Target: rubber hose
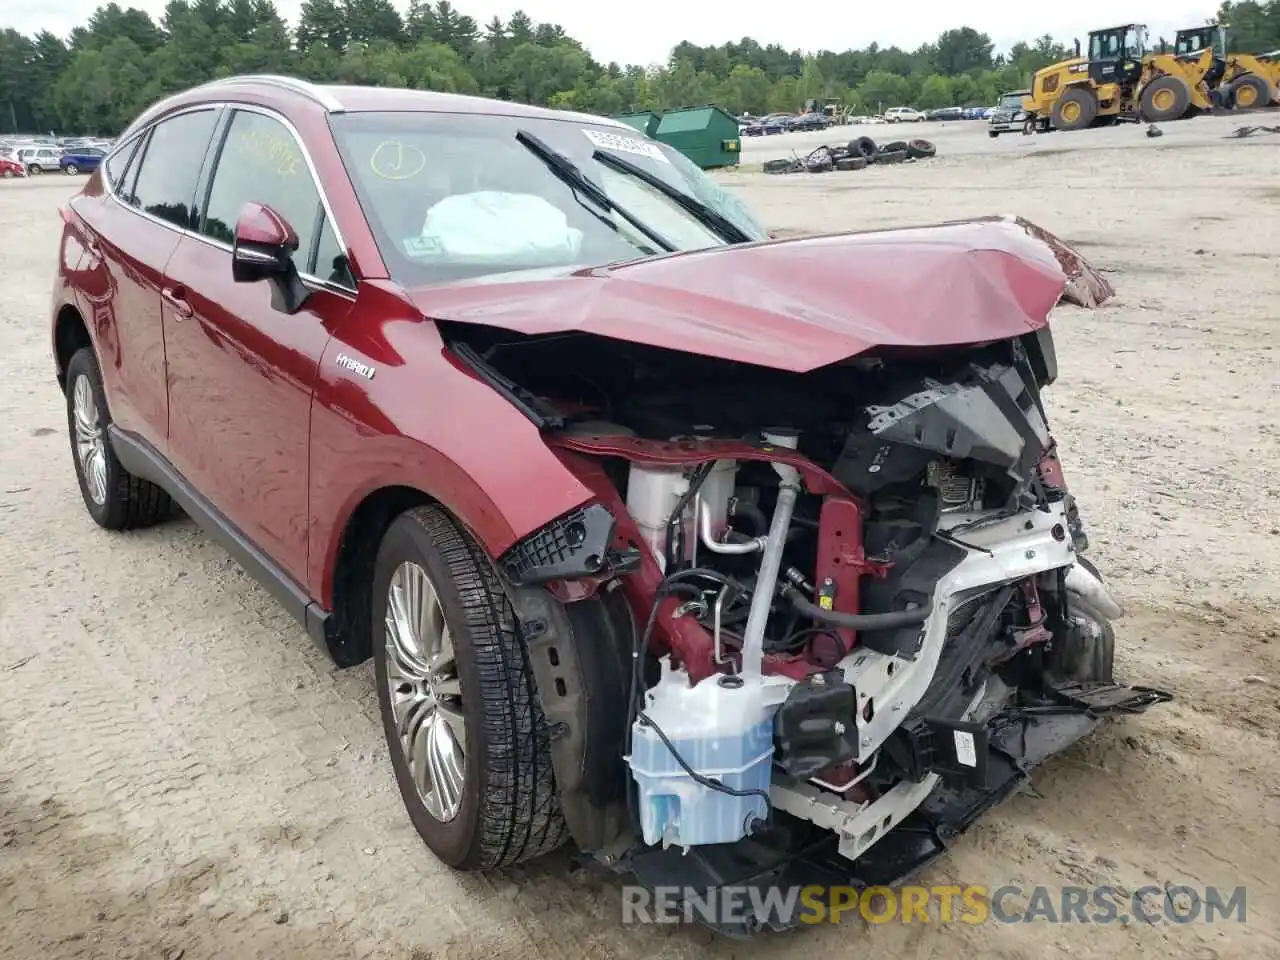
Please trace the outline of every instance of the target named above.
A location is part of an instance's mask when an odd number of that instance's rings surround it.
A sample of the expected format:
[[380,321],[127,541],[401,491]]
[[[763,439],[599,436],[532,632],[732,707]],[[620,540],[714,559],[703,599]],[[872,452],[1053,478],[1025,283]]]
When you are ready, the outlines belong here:
[[926,622],[932,610],[932,604],[928,603],[912,609],[873,614],[851,614],[825,610],[813,603],[794,585],[786,585],[781,592],[798,612],[810,618],[833,626],[863,631],[877,631],[917,625]]
[[739,501],[734,504],[729,516],[734,519],[741,518],[748,520],[754,527],[754,536],[762,536],[766,534],[769,526],[769,522],[764,513],[759,507],[752,503],[743,501]]

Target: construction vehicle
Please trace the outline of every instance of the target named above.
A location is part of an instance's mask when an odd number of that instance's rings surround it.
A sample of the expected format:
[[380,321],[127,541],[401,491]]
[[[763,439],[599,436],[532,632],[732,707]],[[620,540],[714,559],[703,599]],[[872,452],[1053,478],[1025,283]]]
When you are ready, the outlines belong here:
[[1038,71],[1033,80],[1031,94],[1023,100],[1029,126],[1038,130],[1076,130],[1085,128],[1100,120],[1145,120],[1149,122],[1164,122],[1178,119],[1192,110],[1211,110],[1216,103],[1207,79],[1215,68],[1215,55],[1211,46],[1191,56],[1180,57],[1165,50],[1152,52],[1147,43],[1147,26],[1139,24],[1128,24],[1090,32],[1087,56],[1081,56],[1078,40],[1074,57]]
[[1280,102],[1280,56],[1276,54],[1227,53],[1226,24],[1210,23],[1204,25],[1177,31],[1173,55],[1180,57],[1198,57],[1206,47],[1214,51],[1214,67],[1206,78],[1210,90],[1216,92],[1220,107],[1250,109]]
[[846,111],[841,101],[836,98],[828,98],[821,100],[811,98],[805,101],[802,114],[816,113],[830,118],[832,124],[841,124],[845,122]]

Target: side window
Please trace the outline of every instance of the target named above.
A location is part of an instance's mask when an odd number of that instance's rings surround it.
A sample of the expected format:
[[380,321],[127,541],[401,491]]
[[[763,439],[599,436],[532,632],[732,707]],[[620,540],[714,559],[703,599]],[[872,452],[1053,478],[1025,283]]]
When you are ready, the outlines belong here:
[[189,228],[196,184],[217,116],[216,110],[208,109],[179,115],[155,125],[141,160],[141,165],[128,202],[150,214],[184,229]]
[[136,137],[109,158],[105,164],[105,178],[113,190],[118,190],[125,174],[138,150],[143,137]]
[[[299,238],[297,261],[300,270],[306,271],[318,236],[323,209],[310,169],[292,132],[278,120],[255,112],[240,110],[234,114],[217,162],[200,232],[213,239],[229,244],[233,242],[234,225],[244,204],[251,201],[269,206],[290,224]],[[322,278],[328,272],[320,270]]]
[[345,250],[339,247],[336,235],[326,216],[317,239],[315,261],[307,272],[324,281],[354,290],[356,285],[351,273]]

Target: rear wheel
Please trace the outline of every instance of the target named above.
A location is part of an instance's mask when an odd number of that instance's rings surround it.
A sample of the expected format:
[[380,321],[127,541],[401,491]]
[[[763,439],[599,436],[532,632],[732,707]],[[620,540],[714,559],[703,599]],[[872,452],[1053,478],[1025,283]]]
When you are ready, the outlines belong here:
[[1166,75],[1156,78],[1144,87],[1140,96],[1140,106],[1143,119],[1149,122],[1168,122],[1178,119],[1186,113],[1190,103],[1190,92],[1185,82],[1180,78]]
[[1082,87],[1073,87],[1065,92],[1053,105],[1050,118],[1053,126],[1058,129],[1067,131],[1084,129],[1090,126],[1096,118],[1098,107],[1097,98],[1092,91]]
[[1230,88],[1230,96],[1235,108],[1240,109],[1247,109],[1267,105],[1270,99],[1270,92],[1267,84],[1262,78],[1252,74],[1245,74],[1233,81]]
[[116,457],[107,432],[110,419],[97,361],[91,349],[86,347],[78,351],[68,363],[66,374],[66,392],[68,427],[75,468],[85,506],[94,521],[105,529],[119,530],[148,526],[168,518],[175,512],[173,502],[164,490],[127,472]]
[[539,705],[532,671],[513,611],[488,558],[470,536],[439,508],[426,505],[406,512],[391,524],[379,550],[373,577],[374,664],[380,709],[396,781],[411,821],[428,847],[444,862],[459,869],[486,869],[511,864],[551,851],[567,839],[567,829],[559,808],[552,769],[547,725]]

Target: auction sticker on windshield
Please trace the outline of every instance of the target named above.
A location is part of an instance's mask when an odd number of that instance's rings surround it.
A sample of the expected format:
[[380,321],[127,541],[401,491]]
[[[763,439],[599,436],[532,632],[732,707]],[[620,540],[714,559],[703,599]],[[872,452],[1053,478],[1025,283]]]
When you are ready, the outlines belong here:
[[623,135],[592,130],[582,130],[588,139],[598,148],[648,157],[664,163],[671,163],[657,145],[636,138]]

